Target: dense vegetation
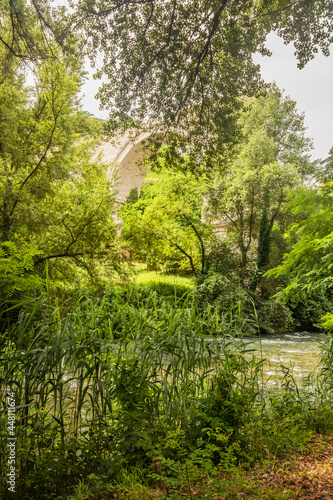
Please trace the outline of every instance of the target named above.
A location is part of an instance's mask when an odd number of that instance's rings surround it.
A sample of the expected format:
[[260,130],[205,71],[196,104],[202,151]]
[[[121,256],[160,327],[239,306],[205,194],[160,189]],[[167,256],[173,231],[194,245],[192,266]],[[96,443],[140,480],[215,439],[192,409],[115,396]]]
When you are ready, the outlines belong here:
[[[294,102],[275,86],[265,87],[250,57],[255,50],[264,50],[265,35],[273,30],[295,43],[301,66],[320,48],[326,53],[331,40],[332,8],[328,1],[268,2],[168,2],[142,1],[75,2],[68,11],[64,6],[51,9],[47,1],[0,0],[0,374],[1,498],[40,499],[63,498],[83,499],[122,498],[216,498],[227,495],[228,484],[219,474],[294,450],[314,434],[333,431],[332,370],[333,347],[329,333],[321,348],[321,367],[299,387],[290,368],[282,365],[273,385],[263,371],[264,358],[253,355],[246,337],[303,329],[329,331],[333,328],[332,257],[332,150],[326,161],[310,162],[311,140],[306,138],[303,119]],[[97,145],[116,129],[141,129],[149,117],[155,132],[146,160],[149,172],[140,192],[133,190],[121,206],[115,202],[114,181],[107,178],[107,168],[95,153]],[[84,79],[82,54],[96,55],[99,50],[106,56],[102,71],[110,77],[101,93],[112,112],[109,121],[98,120],[79,109],[78,93]],[[6,480],[14,462],[14,486]],[[15,436],[15,445],[8,446],[8,436]]]

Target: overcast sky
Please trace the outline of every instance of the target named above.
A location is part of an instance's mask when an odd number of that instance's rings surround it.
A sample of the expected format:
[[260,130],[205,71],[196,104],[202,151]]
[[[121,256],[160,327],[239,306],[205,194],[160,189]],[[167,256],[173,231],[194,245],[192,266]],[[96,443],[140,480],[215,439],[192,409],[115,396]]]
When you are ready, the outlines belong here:
[[[307,127],[307,135],[312,138],[314,142],[313,159],[326,158],[330,149],[333,145],[333,55],[325,57],[320,53],[301,70],[297,69],[297,63],[292,45],[286,46],[280,38],[273,34],[268,37],[267,46],[274,54],[270,57],[254,56],[255,62],[261,64],[263,79],[268,82],[275,81],[280,89],[284,89],[286,94],[296,101],[298,110],[305,113],[305,123]],[[94,97],[98,89],[99,82],[92,79],[93,70],[89,70],[90,76],[83,88],[84,97],[82,101],[83,108],[98,117],[108,118],[108,111],[99,111],[99,103]]]

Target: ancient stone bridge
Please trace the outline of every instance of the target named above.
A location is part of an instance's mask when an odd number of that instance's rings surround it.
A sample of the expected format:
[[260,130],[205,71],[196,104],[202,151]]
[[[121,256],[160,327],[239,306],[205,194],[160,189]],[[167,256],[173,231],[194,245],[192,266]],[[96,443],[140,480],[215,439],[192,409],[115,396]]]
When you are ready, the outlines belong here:
[[[116,192],[116,201],[119,203],[124,203],[129,195],[132,189],[137,188],[139,195],[147,172],[147,168],[144,164],[144,158],[148,153],[146,148],[147,144],[147,139],[151,136],[151,131],[147,130],[135,135],[133,134],[133,130],[130,129],[123,133],[116,135],[107,141],[103,141],[98,149],[98,153],[102,153],[102,161],[110,165],[108,171],[108,179],[112,181]],[[225,224],[219,220],[213,223],[215,233],[222,237],[225,237]]]

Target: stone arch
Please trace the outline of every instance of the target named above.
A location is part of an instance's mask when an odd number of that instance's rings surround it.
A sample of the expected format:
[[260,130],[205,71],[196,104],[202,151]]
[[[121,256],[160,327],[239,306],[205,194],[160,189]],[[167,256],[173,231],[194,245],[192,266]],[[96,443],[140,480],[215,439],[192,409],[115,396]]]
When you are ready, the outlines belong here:
[[143,160],[147,153],[145,142],[150,136],[152,132],[146,131],[142,132],[134,137],[132,129],[123,133],[107,141],[103,141],[98,149],[98,153],[102,153],[102,162],[110,164],[107,174],[109,180],[114,180],[114,188],[116,192],[116,202],[123,203],[127,199],[132,189],[137,189],[139,195],[147,172],[147,168],[144,164]]

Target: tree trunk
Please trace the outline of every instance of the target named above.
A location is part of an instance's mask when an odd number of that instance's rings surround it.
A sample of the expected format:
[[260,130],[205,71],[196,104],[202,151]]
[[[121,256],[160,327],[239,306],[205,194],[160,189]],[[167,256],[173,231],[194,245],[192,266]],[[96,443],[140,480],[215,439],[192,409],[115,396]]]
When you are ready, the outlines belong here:
[[10,236],[11,220],[10,214],[8,212],[8,208],[7,203],[4,203],[3,208],[2,226],[2,230],[1,239],[2,242],[9,241]]

